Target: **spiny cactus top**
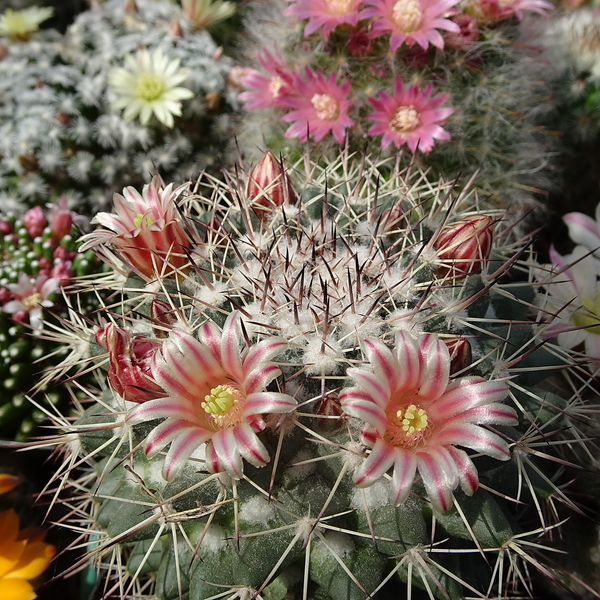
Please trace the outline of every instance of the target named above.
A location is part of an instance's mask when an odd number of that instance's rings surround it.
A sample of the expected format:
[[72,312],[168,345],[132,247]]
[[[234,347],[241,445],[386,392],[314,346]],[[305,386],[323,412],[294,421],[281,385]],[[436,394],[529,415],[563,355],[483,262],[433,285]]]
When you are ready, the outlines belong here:
[[[86,238],[115,270],[113,279],[93,282],[110,289],[109,303],[79,327],[74,347],[94,339],[88,370],[95,371],[100,388],[85,387],[91,405],[81,406],[75,424],[56,416],[60,435],[40,444],[63,445],[69,458],[60,469],[83,503],[74,510],[95,540],[94,555],[113,564],[114,587],[122,596],[152,594],[162,599],[230,597],[356,599],[396,593],[398,584],[452,598],[467,594],[505,598],[514,585],[534,586],[520,562],[542,561],[545,535],[560,523],[554,499],[570,504],[554,465],[567,439],[571,453],[586,443],[566,432],[581,418],[579,394],[560,398],[561,376],[572,364],[568,354],[546,349],[541,322],[536,322],[535,287],[518,269],[527,269],[523,242],[513,242],[498,210],[483,210],[470,194],[442,181],[433,182],[417,167],[406,170],[344,153],[325,168],[305,157],[291,168],[270,153],[247,175],[241,168],[218,179],[208,176],[176,193],[155,181],[141,193],[129,189],[117,198],[119,216],[99,215],[100,230]],[[67,473],[85,459],[91,468],[77,479]],[[186,238],[162,235],[169,220]],[[152,196],[162,212],[149,214]],[[505,571],[506,556],[515,570]]]

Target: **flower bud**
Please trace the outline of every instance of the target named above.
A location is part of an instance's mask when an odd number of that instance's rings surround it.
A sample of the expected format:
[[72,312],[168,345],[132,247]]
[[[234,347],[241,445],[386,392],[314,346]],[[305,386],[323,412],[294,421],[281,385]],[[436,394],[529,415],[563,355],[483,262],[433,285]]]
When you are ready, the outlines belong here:
[[175,309],[168,303],[157,299],[153,299],[150,306],[150,312],[152,320],[158,325],[152,329],[157,338],[164,338],[168,337],[168,329],[171,329],[178,321]]
[[444,32],[444,39],[446,44],[450,47],[465,51],[472,47],[479,38],[480,33],[477,20],[469,14],[461,13],[449,19],[459,26],[460,30],[459,32],[448,31]]
[[460,336],[454,336],[442,339],[448,348],[451,361],[450,370],[450,374],[453,375],[465,369],[471,365],[472,361],[472,350],[469,342],[467,338]]
[[344,417],[344,415],[339,398],[338,393],[330,392],[319,398],[315,404],[314,409],[315,414],[326,418],[318,418],[320,428],[329,431],[337,429],[340,425]]
[[62,196],[59,202],[50,206],[51,218],[51,223],[50,223],[53,239],[60,242],[64,236],[70,234],[74,221],[74,213],[67,208],[67,203],[68,201],[66,196]]
[[109,363],[108,378],[111,388],[119,394],[125,400],[139,403],[166,396],[165,392],[155,381],[151,372],[151,365],[154,355],[161,345],[159,341],[138,336],[132,338],[130,332],[109,323],[107,326],[97,329],[95,335],[97,343],[107,349],[109,354]]
[[41,236],[45,227],[46,227],[47,221],[42,209],[38,206],[37,206],[26,211],[23,220],[24,226],[31,237],[32,238]]
[[250,174],[248,180],[246,192],[252,207],[261,219],[265,218],[277,206],[293,204],[297,201],[297,195],[283,166],[270,151],[267,151],[261,160],[254,168]]
[[443,277],[450,277],[454,279],[464,278],[468,275],[479,273],[483,270],[484,265],[489,257],[492,245],[493,237],[492,227],[493,219],[488,216],[479,215],[466,218],[445,228],[440,234],[435,243],[438,257],[443,263],[438,269],[438,274]]

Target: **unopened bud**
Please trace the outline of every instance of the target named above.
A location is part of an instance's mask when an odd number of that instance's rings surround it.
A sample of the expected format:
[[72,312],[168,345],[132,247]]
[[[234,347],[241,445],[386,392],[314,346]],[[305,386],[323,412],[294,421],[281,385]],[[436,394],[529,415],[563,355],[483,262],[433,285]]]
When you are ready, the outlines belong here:
[[47,219],[41,207],[37,206],[30,209],[25,212],[23,219],[24,226],[31,237],[32,238],[38,237],[42,235],[43,231],[47,224]]
[[265,218],[275,207],[293,204],[297,201],[297,195],[283,166],[270,151],[267,151],[261,160],[250,173],[246,191],[252,207],[261,219]]
[[436,240],[435,245],[438,257],[443,262],[438,269],[438,274],[444,277],[448,276],[452,278],[457,279],[481,272],[490,254],[493,238],[493,233],[492,229],[493,219],[488,216],[478,215],[466,218],[445,228]]
[[210,92],[205,95],[205,100],[208,110],[214,110],[218,108],[220,101],[220,97],[218,92]]
[[452,375],[462,371],[470,366],[472,362],[472,350],[469,342],[465,337],[459,336],[454,336],[442,339],[448,348],[451,360],[450,373]]
[[336,392],[331,392],[324,395],[315,403],[314,410],[315,414],[319,416],[319,426],[323,429],[329,431],[335,430],[341,425],[344,415],[338,395]]
[[406,219],[404,210],[400,204],[395,204],[394,206],[386,210],[381,214],[380,223],[380,230],[385,233],[392,233],[404,228],[408,224]]
[[166,302],[155,299],[154,298],[151,303],[150,310],[151,317],[154,323],[156,323],[156,327],[153,327],[153,331],[157,338],[164,338],[168,337],[168,330],[172,328],[177,322],[177,315],[174,308]]
[[125,4],[124,11],[127,14],[134,14],[138,13],[138,7],[135,1],[136,0],[125,0]]
[[172,23],[169,29],[169,34],[173,37],[182,38],[183,36],[183,32],[180,21],[176,18]]

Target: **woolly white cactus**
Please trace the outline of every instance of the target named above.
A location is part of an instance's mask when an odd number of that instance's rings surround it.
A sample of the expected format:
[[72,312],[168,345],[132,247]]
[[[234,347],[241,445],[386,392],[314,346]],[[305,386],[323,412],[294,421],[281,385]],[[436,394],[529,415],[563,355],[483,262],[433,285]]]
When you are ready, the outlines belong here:
[[[324,169],[306,157],[290,168],[269,154],[248,174],[239,169],[221,181],[207,176],[195,188],[172,195],[168,188],[125,193],[136,203],[119,202],[119,221],[100,214],[96,221],[112,230],[91,234],[119,275],[109,287],[115,292],[94,329],[80,329],[80,337],[98,342],[88,369],[95,369],[100,388],[87,390],[90,406],[78,406],[75,422],[54,415],[60,434],[39,444],[63,447],[67,460],[58,470],[59,487],[73,489],[71,523],[106,577],[105,597],[212,598],[318,598],[338,600],[384,597],[406,587],[408,596],[512,598],[519,590],[543,589],[559,576],[543,561],[552,532],[562,524],[557,502],[575,508],[563,489],[562,476],[545,462],[568,464],[562,449],[569,448],[571,461],[586,444],[584,436],[556,432],[581,409],[581,395],[569,391],[565,400],[556,391],[562,384],[555,368],[568,369],[570,363],[541,345],[532,321],[534,292],[527,280],[511,279],[526,241],[511,243],[499,211],[481,209],[475,195],[445,182],[432,182],[416,166],[405,170],[344,154]],[[160,198],[178,203],[168,217]],[[154,257],[155,272],[148,276],[148,257]]]

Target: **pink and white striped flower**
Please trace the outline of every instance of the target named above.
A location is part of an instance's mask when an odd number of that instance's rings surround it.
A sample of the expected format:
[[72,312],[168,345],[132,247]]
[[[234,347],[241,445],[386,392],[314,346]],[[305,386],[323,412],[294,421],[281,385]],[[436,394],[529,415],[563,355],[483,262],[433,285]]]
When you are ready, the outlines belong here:
[[266,390],[267,386],[280,374],[280,370],[270,359],[287,348],[287,342],[281,338],[272,337],[240,350],[240,313],[234,312],[228,318],[222,331],[211,321],[199,328],[198,339],[178,329],[173,329],[155,356],[152,372],[155,381],[165,390],[167,397],[143,402],[129,414],[129,422],[136,423],[165,418],[163,422],[152,430],[145,440],[144,449],[150,458],[170,443],[164,465],[163,474],[166,480],[171,480],[197,448],[206,443],[206,466],[213,473],[227,472],[233,479],[241,479],[243,471],[242,457],[255,466],[264,466],[269,460],[269,454],[256,434],[265,428],[263,414],[284,413],[294,410],[296,402],[290,395]]
[[572,212],[564,215],[563,220],[568,228],[569,235],[573,242],[584,246],[593,253],[596,258],[600,258],[600,203],[596,206],[595,216],[595,220],[587,215],[577,212]]
[[393,53],[403,44],[410,46],[417,44],[426,50],[430,44],[440,49],[444,48],[444,39],[438,30],[444,30],[458,33],[461,29],[457,24],[447,18],[449,11],[460,0],[368,0],[369,7],[362,11],[361,18],[373,18],[372,36],[375,37],[390,34],[389,48]]
[[347,24],[347,25],[356,26],[360,18],[359,13],[363,0],[287,0],[293,4],[282,13],[286,16],[294,16],[302,20],[308,20],[304,33],[307,36],[322,27],[324,36],[328,37],[338,25]]
[[501,381],[489,381],[473,376],[449,379],[451,361],[447,346],[433,334],[424,334],[416,341],[409,333],[402,331],[397,334],[395,349],[391,349],[378,339],[368,338],[363,344],[369,367],[347,369],[356,386],[342,391],[340,399],[344,412],[367,423],[362,432],[363,442],[371,449],[369,455],[354,473],[354,481],[360,487],[369,487],[393,467],[391,484],[393,501],[397,504],[403,502],[409,494],[418,470],[433,507],[439,511],[447,511],[453,504],[452,492],[459,484],[466,494],[472,495],[478,487],[478,475],[474,464],[465,451],[455,446],[461,446],[500,460],[508,460],[510,456],[507,443],[496,434],[481,426],[488,424],[515,425],[518,421],[512,408],[500,403],[508,393],[507,384]]
[[119,257],[148,282],[160,276],[170,275],[175,270],[185,267],[189,262],[185,249],[192,246],[176,206],[176,199],[181,188],[173,190],[173,183],[163,187],[160,177],[154,177],[150,183],[144,186],[141,194],[131,186],[125,188],[122,195],[114,194],[114,213],[99,212],[92,221],[104,227],[82,237],[81,252],[96,246],[112,246]]
[[6,286],[14,298],[2,306],[2,311],[9,314],[12,314],[14,319],[21,321],[28,318],[30,324],[35,331],[40,331],[43,327],[43,308],[48,308],[53,306],[53,302],[48,297],[59,288],[60,284],[59,280],[44,274],[40,273],[35,280],[24,273],[20,273],[18,283],[8,284]]

